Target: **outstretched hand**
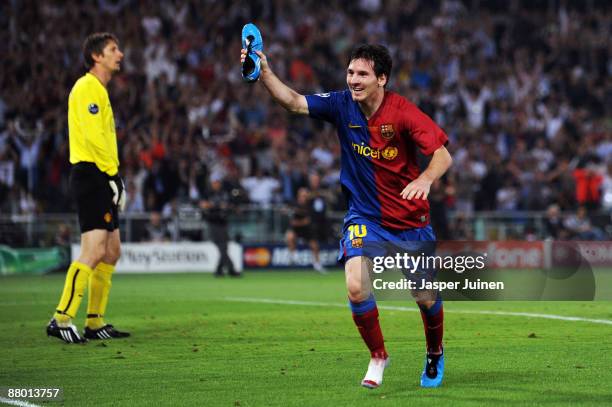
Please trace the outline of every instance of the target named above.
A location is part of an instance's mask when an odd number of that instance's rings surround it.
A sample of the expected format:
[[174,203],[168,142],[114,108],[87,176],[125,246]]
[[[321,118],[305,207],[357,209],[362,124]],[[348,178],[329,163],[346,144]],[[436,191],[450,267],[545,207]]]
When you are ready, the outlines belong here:
[[[268,70],[269,67],[267,62],[267,58],[266,56],[263,52],[259,51],[255,51],[255,53],[259,56],[261,60],[260,63],[260,67],[262,71],[262,72]],[[245,49],[241,49],[241,59],[240,57],[241,65],[245,61],[247,54],[247,50]]]

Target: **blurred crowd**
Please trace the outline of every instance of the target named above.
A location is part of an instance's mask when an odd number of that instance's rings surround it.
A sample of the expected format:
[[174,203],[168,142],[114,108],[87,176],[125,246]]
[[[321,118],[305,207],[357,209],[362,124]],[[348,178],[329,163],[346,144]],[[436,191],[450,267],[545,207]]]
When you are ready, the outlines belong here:
[[[72,210],[68,189],[67,96],[76,79],[83,74],[81,43],[93,31],[111,31],[118,37],[125,55],[121,71],[109,85],[120,149],[121,173],[129,190],[128,211],[172,214],[181,203],[196,206],[210,194],[211,180],[219,181],[235,200],[265,208],[278,203],[292,204],[312,173],[318,174],[332,210],[342,210],[345,204],[339,186],[339,146],[334,129],[320,122],[290,115],[273,103],[262,86],[242,83],[239,61],[241,25],[252,20],[262,30],[267,57],[278,76],[303,94],[344,89],[347,57],[353,45],[364,42],[386,44],[395,62],[388,87],[412,100],[447,132],[454,165],[445,178],[433,186],[431,200],[435,217],[450,233],[462,238],[461,224],[446,224],[445,217],[450,210],[456,223],[476,211],[544,211],[573,214],[561,220],[561,237],[581,237],[580,216],[595,224],[591,215],[612,212],[612,54],[612,9],[606,1],[520,0],[507,1],[409,0],[312,1],[308,0],[209,1],[98,0],[76,4],[54,1],[15,0],[0,3],[0,179],[0,213],[67,212]],[[592,224],[588,232],[604,233],[606,225]]]

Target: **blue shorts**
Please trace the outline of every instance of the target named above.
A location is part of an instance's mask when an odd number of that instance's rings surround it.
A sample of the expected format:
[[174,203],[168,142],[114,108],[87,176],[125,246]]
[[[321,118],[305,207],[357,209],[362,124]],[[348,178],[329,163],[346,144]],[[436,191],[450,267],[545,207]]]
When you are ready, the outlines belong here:
[[[340,250],[338,260],[344,262],[353,257],[360,256],[372,257],[379,255],[384,255],[382,246],[386,246],[394,242],[401,243],[403,249],[406,249],[406,245],[411,246],[413,251],[424,251],[431,253],[434,244],[418,244],[417,242],[435,242],[436,238],[431,225],[418,228],[403,230],[396,230],[384,228],[380,225],[361,219],[359,220],[354,220],[344,225],[343,230],[343,237],[340,241]],[[412,244],[409,242],[416,242]]]

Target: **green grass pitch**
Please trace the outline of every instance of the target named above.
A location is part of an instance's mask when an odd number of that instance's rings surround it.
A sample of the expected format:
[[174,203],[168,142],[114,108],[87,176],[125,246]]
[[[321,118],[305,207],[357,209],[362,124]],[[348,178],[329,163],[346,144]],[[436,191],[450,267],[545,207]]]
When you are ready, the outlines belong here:
[[[54,338],[47,338],[44,329],[61,291],[64,275],[1,277],[0,283],[0,386],[39,387],[62,386],[65,406],[311,406],[508,405],[512,406],[609,405],[612,401],[612,323],[612,302],[445,302],[446,377],[442,389],[420,389],[418,383],[423,361],[424,343],[422,324],[413,302],[381,302],[381,323],[392,362],[386,372],[383,387],[373,391],[358,386],[370,359],[354,326],[346,302],[343,274],[337,271],[324,276],[308,272],[253,272],[240,279],[217,279],[207,274],[115,275],[107,320],[121,329],[132,331],[133,336],[125,340],[89,342],[85,345],[67,345]],[[600,322],[545,319],[521,315],[495,315],[478,311],[522,312],[594,319]],[[82,329],[86,302],[84,298],[77,322]],[[58,405],[62,403],[32,402],[38,405]],[[389,306],[401,306],[407,309],[384,309]],[[248,299],[265,299],[271,302],[257,302]],[[284,299],[295,303],[272,303]]]

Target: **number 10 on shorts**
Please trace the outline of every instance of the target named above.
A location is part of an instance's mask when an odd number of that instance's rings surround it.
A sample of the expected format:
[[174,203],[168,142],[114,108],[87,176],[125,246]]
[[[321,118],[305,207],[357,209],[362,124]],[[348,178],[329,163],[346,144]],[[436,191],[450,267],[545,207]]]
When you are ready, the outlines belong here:
[[367,234],[367,230],[366,225],[349,225],[348,227],[349,233],[349,237],[351,240],[357,237],[358,238],[362,238],[366,236]]

